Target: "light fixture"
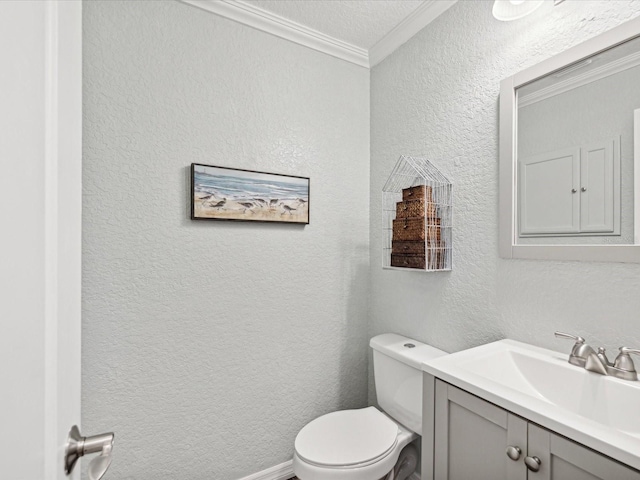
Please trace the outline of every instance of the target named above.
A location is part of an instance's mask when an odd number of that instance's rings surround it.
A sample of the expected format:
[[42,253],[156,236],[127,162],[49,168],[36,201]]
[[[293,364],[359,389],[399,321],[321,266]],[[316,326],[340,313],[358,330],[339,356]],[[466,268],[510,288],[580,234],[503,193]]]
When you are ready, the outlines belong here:
[[545,0],[495,0],[492,11],[493,15],[497,20],[504,21],[510,21],[519,19],[531,13],[543,4]]

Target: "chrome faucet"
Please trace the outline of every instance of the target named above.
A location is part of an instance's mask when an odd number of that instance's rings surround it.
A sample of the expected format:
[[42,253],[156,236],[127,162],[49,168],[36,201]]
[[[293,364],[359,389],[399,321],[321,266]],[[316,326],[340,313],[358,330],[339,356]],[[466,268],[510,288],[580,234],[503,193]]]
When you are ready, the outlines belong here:
[[640,355],[640,350],[620,346],[619,353],[614,362],[610,362],[607,357],[605,348],[599,346],[597,354],[590,346],[586,344],[584,338],[560,332],[555,332],[555,336],[559,338],[567,338],[576,340],[569,358],[569,363],[574,365],[583,367],[587,370],[599,374],[606,375],[625,380],[637,381],[638,377],[633,360],[631,359],[630,354],[636,354]]

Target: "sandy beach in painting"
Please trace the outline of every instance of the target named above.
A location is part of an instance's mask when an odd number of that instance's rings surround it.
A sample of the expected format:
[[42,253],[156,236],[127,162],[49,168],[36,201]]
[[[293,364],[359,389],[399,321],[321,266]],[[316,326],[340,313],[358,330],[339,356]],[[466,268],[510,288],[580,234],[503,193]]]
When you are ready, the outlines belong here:
[[298,178],[224,169],[194,164],[193,207],[194,218],[207,218],[302,223],[308,223],[309,215],[308,180]]

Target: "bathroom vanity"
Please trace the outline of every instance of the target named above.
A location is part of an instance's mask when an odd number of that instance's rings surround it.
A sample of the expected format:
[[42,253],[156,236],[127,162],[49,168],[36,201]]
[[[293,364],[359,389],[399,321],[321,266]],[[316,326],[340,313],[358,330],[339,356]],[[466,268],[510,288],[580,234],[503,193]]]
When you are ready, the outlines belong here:
[[569,364],[567,355],[509,340],[502,340],[437,359],[423,365],[424,376],[422,462],[422,479],[452,480],[477,479],[531,479],[573,479],[640,480],[640,382],[621,380],[596,374]]

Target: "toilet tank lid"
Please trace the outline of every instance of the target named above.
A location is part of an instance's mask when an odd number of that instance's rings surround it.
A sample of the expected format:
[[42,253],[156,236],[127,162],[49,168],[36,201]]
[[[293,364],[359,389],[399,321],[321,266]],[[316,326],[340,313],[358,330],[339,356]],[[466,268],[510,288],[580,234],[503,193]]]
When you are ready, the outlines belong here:
[[[422,364],[427,361],[447,354],[447,353],[430,345],[399,335],[391,333],[377,335],[371,339],[370,345],[373,349],[410,366],[417,369],[421,369]],[[412,348],[406,345],[414,345]]]

